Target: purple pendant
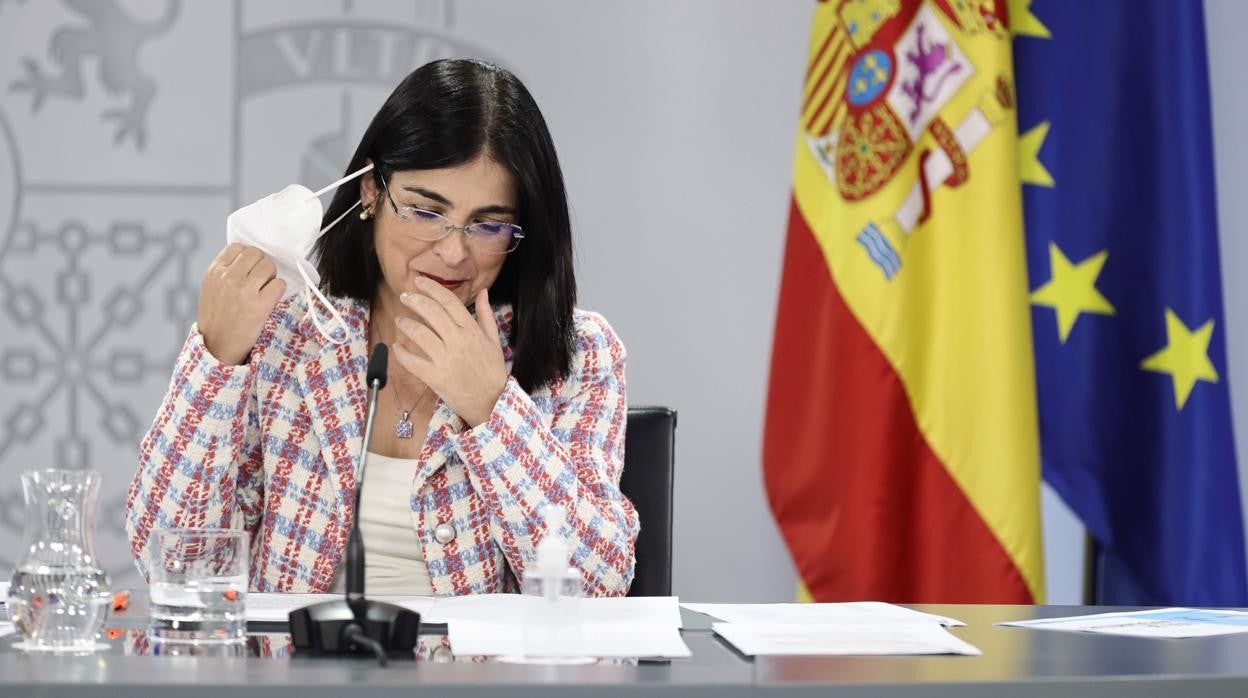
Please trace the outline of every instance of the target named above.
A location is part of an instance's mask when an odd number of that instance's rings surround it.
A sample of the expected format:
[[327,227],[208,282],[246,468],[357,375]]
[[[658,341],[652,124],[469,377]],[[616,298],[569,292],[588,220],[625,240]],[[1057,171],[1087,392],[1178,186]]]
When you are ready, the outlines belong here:
[[401,439],[412,439],[414,431],[412,422],[409,419],[410,412],[405,411],[395,425],[395,436]]

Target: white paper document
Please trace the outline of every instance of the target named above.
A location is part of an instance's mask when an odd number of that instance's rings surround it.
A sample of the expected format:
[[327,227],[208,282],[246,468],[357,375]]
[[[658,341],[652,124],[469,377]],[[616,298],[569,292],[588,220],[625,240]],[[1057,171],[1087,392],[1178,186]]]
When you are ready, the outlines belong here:
[[[678,628],[625,622],[611,623],[592,623],[583,621],[580,640],[576,644],[577,652],[587,657],[639,657],[688,658],[692,653],[681,638]],[[452,619],[447,629],[451,647],[458,656],[494,656],[519,657],[524,654],[524,626],[517,623],[498,623]]]
[[1000,626],[1158,638],[1184,638],[1213,636],[1248,632],[1248,612],[1237,611],[1181,608],[1167,608],[1141,611],[1111,613],[999,623]]
[[687,603],[680,604],[688,610],[705,614],[729,623],[774,624],[851,624],[860,623],[877,624],[895,622],[911,623],[918,621],[931,621],[947,626],[964,626],[963,622],[952,618],[925,613],[883,602],[851,602],[847,603],[771,603],[749,604]]
[[[274,622],[287,622],[290,611],[310,605],[327,601],[342,599],[342,594],[310,594],[264,593],[248,592],[246,599],[246,620],[251,621]],[[416,611],[422,615],[422,622],[443,622],[427,617],[427,613],[433,606],[435,599],[431,597],[419,596],[385,596],[380,595],[367,597],[373,600],[389,602]]]
[[245,601],[245,616],[248,621],[287,622],[289,611],[306,606],[335,598],[341,598],[336,595],[320,594],[293,594],[248,592]]
[[[582,622],[588,625],[617,625],[623,623],[635,625],[681,628],[680,604],[677,597],[593,597],[580,599],[579,603]],[[436,598],[425,622],[453,624],[458,621],[472,621],[521,624],[527,598],[518,594],[489,594]]]
[[780,623],[713,623],[713,631],[748,656],[766,655],[931,655],[948,654],[977,656],[982,654],[979,649],[949,633],[941,624],[921,621],[912,623],[887,622],[883,624],[853,623],[842,624]]
[[[578,603],[582,639],[576,651],[592,657],[689,657],[691,652],[680,637],[681,620],[679,600],[675,597],[581,598]],[[419,612],[423,623],[447,624],[451,644],[457,654],[491,656],[518,656],[524,653],[525,604],[534,599],[516,594],[491,594],[451,597],[401,596],[369,596],[374,600],[392,603]],[[312,604],[343,598],[335,594],[303,594],[249,593],[246,600],[246,616],[249,621],[285,622],[290,611]]]
[[[575,643],[576,652],[587,657],[655,657],[680,658],[692,655],[680,636],[681,620],[677,597],[594,597],[575,600],[579,615],[580,637]],[[543,599],[515,594],[491,594],[436,598],[427,616],[427,622],[447,623],[451,647],[458,655],[518,657],[525,653],[524,635],[527,604],[543,604]]]
[[[574,643],[576,653],[589,657],[652,657],[683,658],[692,655],[680,636],[681,621],[678,598],[674,597],[616,597],[612,598],[585,598],[575,600],[579,621],[579,638]],[[543,605],[542,598],[507,594],[438,598],[433,611],[448,623],[448,635],[452,649],[460,655],[519,656],[525,653],[524,633],[527,607],[531,604]],[[529,608],[528,618],[533,619],[533,609]]]
[[[368,598],[398,605],[420,613],[424,623],[445,624],[459,620],[518,624],[522,622],[524,597],[517,594],[489,594],[450,597],[404,596],[375,595]],[[681,628],[681,621],[678,598],[674,597],[606,597],[581,599],[581,611],[584,622],[595,624],[612,624],[626,621],[635,624]],[[246,600],[246,619],[251,621],[286,622],[290,611],[312,604],[343,598],[336,594],[248,593]]]

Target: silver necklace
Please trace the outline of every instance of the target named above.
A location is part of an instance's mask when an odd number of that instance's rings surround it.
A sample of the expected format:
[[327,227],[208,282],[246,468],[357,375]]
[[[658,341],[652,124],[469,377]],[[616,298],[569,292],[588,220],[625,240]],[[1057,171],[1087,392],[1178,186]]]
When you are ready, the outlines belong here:
[[[410,408],[403,410],[400,401],[400,416],[395,425],[395,437],[402,439],[411,439],[414,435],[414,429],[413,424],[410,420],[410,415],[428,392],[430,386],[426,385],[426,387]],[[396,382],[395,388],[397,397],[402,400],[401,395],[398,395],[398,387]]]
[[[410,415],[420,403],[429,391],[430,387],[428,384],[409,409],[402,409],[402,397],[398,391],[397,380],[394,384],[395,393],[399,403],[399,409],[400,415],[395,424],[394,432],[396,437],[402,439],[411,439],[414,435],[414,426],[410,419]],[[370,318],[370,332],[375,332],[375,328],[372,325],[372,318]]]

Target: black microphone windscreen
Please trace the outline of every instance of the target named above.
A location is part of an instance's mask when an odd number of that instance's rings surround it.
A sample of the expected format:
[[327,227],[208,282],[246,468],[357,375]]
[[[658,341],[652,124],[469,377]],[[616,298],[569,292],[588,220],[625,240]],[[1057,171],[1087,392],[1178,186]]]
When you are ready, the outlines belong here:
[[372,387],[376,381],[378,390],[386,385],[387,380],[388,358],[388,347],[383,343],[378,343],[374,348],[368,366],[366,378],[367,386]]

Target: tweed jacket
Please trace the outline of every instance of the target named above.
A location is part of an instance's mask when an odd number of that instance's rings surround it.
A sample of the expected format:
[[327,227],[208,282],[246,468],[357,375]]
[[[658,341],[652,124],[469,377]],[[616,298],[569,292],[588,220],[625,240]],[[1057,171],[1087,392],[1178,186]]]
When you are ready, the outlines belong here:
[[[178,356],[170,387],[141,446],[139,468],[128,489],[126,528],[139,569],[146,574],[148,539],[153,528],[189,526],[245,528],[251,534],[250,589],[274,592],[325,592],[343,559],[354,511],[353,490],[366,413],[368,303],[332,298],[350,329],[350,340],[338,346],[322,340],[298,295],[279,304],[267,322],[246,365],[224,366],[205,349],[202,336],[194,326]],[[576,352],[568,375],[527,395],[511,377],[487,421],[472,430],[438,399],[411,484],[412,519],[436,596],[515,591],[544,531],[540,507],[551,502],[568,512],[565,529],[574,566],[582,572],[587,595],[625,595],[632,581],[639,522],[634,507],[620,492],[626,411],[623,345],[601,315],[575,310]],[[495,308],[508,369],[512,360],[510,306]]]

